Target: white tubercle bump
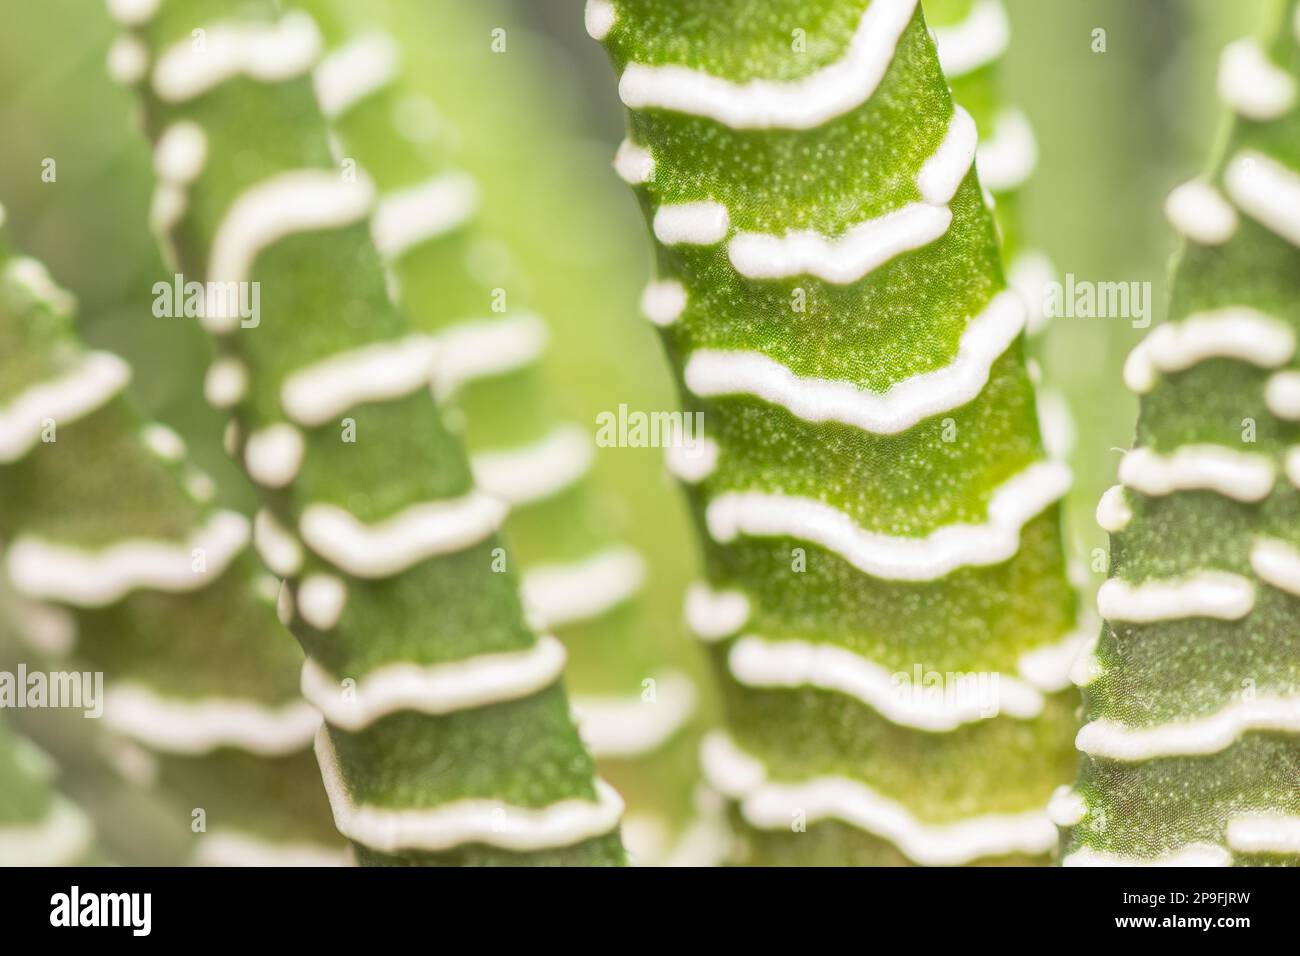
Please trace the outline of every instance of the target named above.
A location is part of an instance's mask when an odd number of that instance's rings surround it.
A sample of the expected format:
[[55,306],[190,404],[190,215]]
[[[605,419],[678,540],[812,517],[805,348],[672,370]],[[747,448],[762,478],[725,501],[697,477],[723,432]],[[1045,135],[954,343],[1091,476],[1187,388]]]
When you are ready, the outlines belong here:
[[675,477],[688,484],[696,484],[704,480],[715,470],[720,449],[716,442],[704,435],[690,442],[672,443],[665,450],[666,461],[669,472]]
[[523,852],[566,846],[611,832],[618,825],[624,804],[615,790],[602,780],[596,780],[596,801],[570,798],[539,808],[514,807],[489,798],[464,798],[433,807],[396,810],[354,803],[344,781],[327,730],[323,727],[316,737],[316,753],[338,830],[346,837],[378,851],[391,853],[403,850],[443,850],[464,844],[477,843]]
[[365,403],[389,401],[412,393],[428,384],[434,370],[436,341],[428,335],[414,334],[394,341],[379,342],[336,354],[300,369],[287,377],[281,385],[281,405],[292,420],[304,426],[318,426],[333,420],[349,409]]
[[1081,613],[1075,628],[1056,643],[1044,645],[1025,652],[1018,659],[1017,668],[1022,679],[1035,688],[1045,693],[1055,693],[1070,687],[1072,683],[1071,676],[1076,662],[1090,647],[1091,643],[1095,640],[1100,622],[1090,613]]
[[306,73],[321,54],[321,36],[313,18],[300,11],[290,11],[276,23],[254,24],[219,23],[208,26],[201,47],[188,37],[178,41],[161,54],[153,70],[153,89],[164,102],[177,103],[192,99],[239,75],[267,82],[282,81]]
[[1010,29],[1005,10],[1000,0],[976,0],[966,18],[953,25],[936,28],[934,32],[939,60],[945,76],[950,79],[966,74],[999,58],[1006,50],[1010,40]]
[[99,409],[126,386],[131,376],[130,366],[117,356],[106,352],[92,352],[83,356],[76,368],[54,379],[30,386],[0,408],[0,462],[15,461],[27,453],[40,437],[48,420],[59,426],[73,422]]
[[524,506],[556,495],[575,484],[589,471],[594,459],[594,449],[590,435],[578,425],[567,424],[556,427],[537,441],[517,448],[476,452],[470,461],[476,484],[483,490],[500,498],[513,507]]
[[1225,620],[1238,620],[1248,615],[1254,606],[1255,588],[1249,580],[1238,575],[1219,571],[1203,571],[1177,579],[1148,581],[1135,586],[1117,578],[1110,578],[1100,586],[1097,596],[1098,611],[1106,620],[1136,623],[1147,623],[1201,617]]
[[229,409],[239,403],[246,395],[249,382],[246,368],[239,359],[229,356],[224,356],[216,359],[209,368],[204,378],[204,395],[209,404],[218,409]]
[[1158,373],[1183,371],[1202,361],[1213,358],[1229,358],[1267,368],[1275,368],[1286,363],[1295,354],[1296,338],[1292,329],[1279,319],[1247,306],[1232,306],[1193,314],[1182,320],[1158,326],[1131,352],[1124,366],[1124,378],[1127,386],[1136,393],[1144,394],[1154,389]]
[[405,663],[386,664],[359,678],[351,692],[345,694],[342,682],[309,656],[301,673],[301,689],[304,697],[320,710],[331,725],[355,732],[390,714],[407,711],[439,715],[522,698],[543,690],[561,677],[566,657],[564,646],[551,635],[541,635],[533,646],[519,650],[479,655],[465,659],[429,665]]
[[140,435],[142,443],[154,454],[165,461],[176,463],[184,459],[186,452],[186,447],[183,439],[172,429],[160,423],[154,422],[146,425],[141,429]]
[[512,373],[537,361],[544,352],[548,339],[548,328],[539,317],[530,313],[518,313],[500,319],[474,320],[455,325],[437,335],[433,378],[435,391],[439,398],[447,398],[468,382]]
[[1287,71],[1273,64],[1255,39],[1243,38],[1228,44],[1221,53],[1217,81],[1217,91],[1221,100],[1236,112],[1252,120],[1261,121],[1275,119],[1292,109],[1296,100],[1296,83]]
[[1290,371],[1282,371],[1276,373],[1269,378],[1266,384],[1265,394],[1266,404],[1270,412],[1278,418],[1288,421],[1300,421],[1300,372]]
[[1300,596],[1300,550],[1290,543],[1276,539],[1260,537],[1254,541],[1250,554],[1251,567],[1258,576],[1269,585],[1294,595]]
[[987,521],[982,524],[956,523],[940,527],[924,537],[900,537],[865,530],[848,515],[834,507],[813,499],[758,492],[726,492],[709,501],[705,518],[712,538],[725,543],[742,534],[759,537],[796,537],[826,548],[867,574],[885,580],[925,581],[939,579],[959,567],[993,565],[1009,559],[1018,552],[1021,527],[1068,491],[1071,473],[1063,463],[1048,461],[1031,465],[999,486],[989,500]]
[[898,684],[890,670],[837,645],[796,640],[771,641],[747,634],[733,644],[728,654],[728,669],[739,682],[748,686],[794,688],[808,686],[850,695],[896,724],[933,732],[946,731],[1003,713],[1026,719],[1040,715],[1044,702],[1042,694],[1028,684],[1006,674],[970,675],[971,679],[944,691]]
[[640,298],[640,310],[649,321],[660,327],[666,327],[672,324],[680,317],[686,306],[687,294],[681,283],[676,280],[667,279],[653,281],[646,285]]
[[982,185],[995,193],[1010,191],[1020,186],[1033,174],[1037,161],[1037,144],[1031,127],[1024,113],[1017,109],[1005,108],[994,117],[992,133],[979,146],[976,159]]
[[602,697],[574,695],[572,705],[582,738],[596,759],[627,759],[655,752],[677,733],[693,716],[697,701],[697,693],[693,682],[682,673],[670,672],[654,676],[654,697],[648,700],[644,693],[623,697]]
[[94,842],[94,828],[85,814],[67,799],[56,795],[44,817],[32,824],[0,826],[0,867],[61,866],[77,865]]
[[338,119],[361,100],[390,84],[396,75],[400,57],[396,43],[386,33],[374,32],[360,36],[325,56],[312,73],[317,100],[326,119]]
[[273,573],[281,577],[295,576],[302,567],[303,555],[301,546],[291,533],[281,525],[271,512],[264,508],[258,510],[253,519],[253,540],[255,548],[265,564]]
[[1124,487],[1120,485],[1111,486],[1101,497],[1096,508],[1096,521],[1101,529],[1113,534],[1124,530],[1132,519],[1133,515],[1132,509],[1125,497]]
[[630,186],[642,185],[653,180],[655,173],[655,160],[649,150],[634,143],[628,139],[623,139],[617,149],[613,162],[613,167],[620,178]]
[[1106,720],[1096,720],[1084,725],[1076,735],[1076,746],[1084,753],[1120,761],[1139,761],[1162,757],[1212,754],[1224,750],[1246,732],[1267,732],[1300,733],[1300,696],[1282,697],[1261,695],[1253,699],[1235,701],[1207,717],[1144,727],[1132,727]]
[[943,206],[949,203],[952,199],[975,159],[978,147],[978,134],[975,122],[968,112],[959,105],[955,105],[945,135],[936,151],[924,162],[917,176],[917,186],[924,202],[934,206]]
[[107,56],[106,67],[109,76],[116,83],[122,86],[132,86],[144,79],[148,71],[149,60],[147,48],[139,38],[127,33],[116,38],[110,46]]
[[1257,854],[1263,853],[1295,855],[1300,853],[1300,816],[1265,813],[1239,815],[1229,819],[1226,830],[1227,843],[1235,852]]
[[525,608],[538,627],[549,629],[597,617],[628,600],[640,590],[646,577],[645,561],[636,550],[625,547],[614,547],[573,563],[535,566],[522,575],[521,590]]
[[270,488],[283,488],[295,479],[306,449],[302,433],[292,425],[285,423],[277,423],[251,433],[244,446],[244,463],[249,476],[260,485]]
[[1209,444],[1182,445],[1165,457],[1149,448],[1135,448],[1124,455],[1119,467],[1119,476],[1122,484],[1149,496],[1161,496],[1188,490],[1208,490],[1242,502],[1257,502],[1268,496],[1275,482],[1276,469],[1270,457],[1262,454],[1238,451],[1228,446]]
[[371,221],[372,238],[381,254],[388,259],[395,259],[413,247],[458,228],[470,219],[478,205],[479,192],[476,182],[467,174],[455,172],[441,174],[415,186],[384,194],[380,198]]
[[167,127],[159,137],[153,155],[154,169],[159,178],[175,185],[188,185],[202,173],[207,157],[207,138],[202,128],[194,121],[180,120]]
[[842,59],[803,77],[788,81],[754,80],[735,82],[679,65],[652,66],[635,63],[628,64],[619,80],[620,98],[629,109],[665,109],[706,117],[736,129],[812,129],[863,104],[872,96],[893,59],[897,44],[913,17],[917,0],[874,0],[865,11]]
[[1174,188],[1167,196],[1164,205],[1164,212],[1169,222],[1179,233],[1196,242],[1207,245],[1216,245],[1224,243],[1235,234],[1239,222],[1236,210],[1214,187],[1200,180],[1190,180]]
[[167,698],[142,685],[119,683],[105,691],[104,720],[110,728],[154,750],[170,753],[193,755],[207,753],[218,748],[231,747],[266,756],[284,755],[300,751],[308,745],[320,724],[320,715],[303,700],[275,706],[252,700],[217,698]]
[[718,641],[734,634],[741,630],[750,618],[751,612],[750,602],[744,593],[736,590],[715,590],[706,583],[697,581],[688,588],[684,606],[684,613],[687,626],[696,637],[707,642]]
[[688,388],[701,397],[748,393],[780,406],[808,422],[836,421],[878,434],[897,434],[929,417],[963,405],[978,396],[987,383],[991,367],[1021,332],[1025,319],[1025,304],[1017,293],[1005,291],[996,295],[963,331],[955,358],[948,365],[898,381],[883,392],[872,392],[840,380],[800,377],[783,365],[758,352],[701,349],[690,354],[683,374]]
[[1224,183],[1229,195],[1239,208],[1258,222],[1292,244],[1300,246],[1300,173],[1261,153],[1245,149],[1229,162],[1224,174]]
[[1073,827],[1082,821],[1086,815],[1087,809],[1086,803],[1080,794],[1068,785],[1062,785],[1055,790],[1048,805],[1048,813],[1053,823],[1060,827]]
[[107,6],[110,17],[120,24],[127,26],[139,26],[151,20],[158,10],[161,0],[107,0]]
[[730,228],[729,213],[724,205],[710,201],[694,201],[696,202],[669,203],[658,206],[653,219],[653,232],[657,239],[665,245],[689,244],[694,245],[712,245],[721,242],[727,235]]
[[307,505],[302,514],[299,531],[304,542],[319,555],[351,575],[368,579],[388,577],[430,557],[455,552],[478,543],[498,529],[505,515],[505,505],[496,497],[474,490],[459,498],[414,504],[379,522],[367,524],[336,505],[319,503]]
[[346,605],[348,589],[342,579],[334,575],[317,573],[306,576],[299,585],[296,597],[296,603],[299,616],[313,628],[324,631],[331,630],[337,623]]
[[[361,176],[355,182],[346,182],[333,170],[307,169],[282,173],[249,188],[232,203],[215,234],[208,262],[208,286],[247,281],[257,257],[265,248],[294,233],[343,227],[362,219],[371,207],[374,196],[373,184]],[[237,310],[206,307],[203,323],[212,333],[225,334],[238,327],[240,318]]]
[[719,791],[739,801],[742,815],[753,825],[765,829],[789,828],[793,812],[802,810],[809,822],[824,819],[838,819],[888,840],[913,861],[923,865],[957,865],[981,858],[1022,853],[1035,855],[1048,853],[1058,840],[1057,831],[1044,809],[1018,814],[989,814],[944,824],[928,824],[914,817],[904,805],[878,793],[862,782],[838,776],[825,776],[792,783],[768,781],[766,768],[753,757],[740,751],[723,732],[708,735],[701,748],[701,763],[705,776]]
[[611,0],[587,0],[584,10],[584,26],[589,36],[594,40],[603,41],[614,25],[617,16],[616,11]]
[[1157,857],[1140,857],[1108,853],[1083,847],[1065,856],[1061,865],[1068,867],[1225,867],[1231,865],[1231,854],[1222,847],[1206,843],[1197,843],[1187,845],[1172,853]]
[[829,238],[814,230],[798,230],[779,235],[743,231],[734,236],[727,247],[730,261],[740,274],[753,279],[773,279],[812,275],[835,284],[850,284],[899,255],[928,245],[947,233],[953,215],[947,207],[917,202],[852,226],[840,236]]
[[217,579],[249,540],[248,520],[236,512],[215,512],[207,524],[186,541],[174,542],[141,539],[127,540],[93,551],[31,537],[18,537],[7,550],[8,576],[17,590],[28,597],[65,603],[83,607],[99,607],[114,603],[136,588],[176,592],[194,591]]

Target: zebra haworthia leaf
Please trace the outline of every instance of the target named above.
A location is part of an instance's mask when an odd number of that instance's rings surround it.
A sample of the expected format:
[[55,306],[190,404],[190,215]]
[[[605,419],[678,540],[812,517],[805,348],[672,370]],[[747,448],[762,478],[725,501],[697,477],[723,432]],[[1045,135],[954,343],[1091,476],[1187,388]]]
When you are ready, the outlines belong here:
[[[704,6],[679,0],[591,0],[586,22],[611,55],[630,122],[616,167],[635,189],[656,239],[658,277],[645,299],[678,369],[688,410],[702,411],[711,443],[707,466],[682,470],[705,545],[709,583],[691,591],[686,613],[713,653],[723,684],[730,736],[710,738],[703,751],[705,775],[731,800],[741,836],[739,858],[751,862],[952,864],[992,859],[1044,861],[1057,842],[1046,808],[1054,788],[1073,774],[1074,709],[1065,674],[1075,648],[1074,599],[1064,575],[1056,502],[1069,483],[1063,466],[1045,461],[1019,338],[1026,312],[1005,289],[995,230],[975,173],[975,124],[952,100],[917,0],[829,0]],[[986,58],[986,23],[964,40],[971,65]]]
[[[345,113],[353,93],[329,69],[312,84],[326,47],[316,19],[298,9],[281,14],[279,3],[161,5],[155,16],[135,26],[152,66],[139,88],[150,135],[159,150],[179,123],[202,130],[205,160],[181,180],[163,178],[158,189],[178,191],[165,231],[188,278],[203,282],[260,282],[260,318],[245,326],[223,311],[206,316],[223,361],[244,368],[231,443],[262,492],[266,557],[286,574],[280,609],[310,658],[302,688],[328,716],[315,746],[336,823],[366,864],[621,864],[620,798],[594,771],[572,720],[558,668],[532,653],[552,646],[526,626],[513,574],[499,572],[501,503],[474,488],[470,462],[427,385],[465,384],[485,355],[427,339],[391,303],[378,251],[393,255],[453,223],[466,207],[453,183],[399,195],[397,209],[354,164],[335,157],[316,95],[331,113]],[[373,50],[361,50],[341,73],[383,83]]]
[[1174,279],[1168,322],[1153,329],[1128,360],[1124,379],[1141,397],[1135,449],[1122,459],[1120,481],[1098,507],[1098,519],[1111,534],[1111,574],[1098,597],[1106,623],[1094,652],[1080,662],[1077,679],[1084,687],[1087,722],[1077,737],[1083,760],[1079,782],[1061,797],[1066,864],[1296,864],[1300,857],[1300,652],[1295,624],[1300,598],[1300,500],[1293,454],[1300,440],[1293,403],[1300,292],[1300,118],[1294,107],[1294,89],[1300,78],[1300,4],[1273,4],[1266,40],[1240,40],[1223,51],[1218,78],[1219,94],[1236,118],[1210,173],[1173,192],[1165,211],[1186,242]]

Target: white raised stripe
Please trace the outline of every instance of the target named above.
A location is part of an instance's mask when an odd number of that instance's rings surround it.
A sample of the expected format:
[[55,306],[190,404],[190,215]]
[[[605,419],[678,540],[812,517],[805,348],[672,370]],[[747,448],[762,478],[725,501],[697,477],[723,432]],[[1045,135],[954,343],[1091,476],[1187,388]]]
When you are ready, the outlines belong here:
[[1054,791],[1048,805],[1048,814],[1054,824],[1063,828],[1075,826],[1083,820],[1087,813],[1087,806],[1085,801],[1079,793],[1068,785],[1061,785]]
[[299,584],[296,596],[297,611],[305,622],[315,629],[325,631],[332,629],[337,623],[346,605],[348,589],[342,579],[334,575],[317,573],[306,576]]
[[589,471],[594,459],[594,447],[590,435],[581,427],[569,424],[556,427],[536,442],[518,448],[477,452],[472,456],[471,465],[476,484],[485,491],[500,498],[513,507],[523,506],[554,496],[575,484]]
[[1279,319],[1247,306],[1233,306],[1210,311],[1195,313],[1180,321],[1167,323],[1156,328],[1130,353],[1124,367],[1125,384],[1133,391],[1143,395],[1154,388],[1158,373],[1180,372],[1210,358],[1228,358],[1253,364],[1263,368],[1275,368],[1289,361],[1296,351],[1296,336],[1292,329]]
[[149,748],[168,753],[195,755],[226,747],[242,749],[263,756],[285,755],[299,751],[309,744],[322,719],[315,709],[299,700],[279,706],[271,706],[257,701],[212,697],[193,699],[167,698],[142,685],[119,683],[106,690],[103,719],[109,728]]
[[776,405],[809,422],[835,421],[878,434],[897,434],[932,416],[959,407],[977,397],[987,383],[992,365],[1021,333],[1025,319],[1025,302],[1014,292],[1004,291],[996,296],[963,330],[957,354],[948,365],[903,379],[882,392],[872,392],[845,381],[799,376],[782,364],[758,352],[698,349],[687,358],[684,376],[687,387],[700,397],[748,393]]
[[76,368],[54,379],[30,386],[0,408],[0,462],[14,461],[26,454],[39,438],[48,420],[58,425],[74,422],[101,407],[126,386],[131,376],[130,366],[117,356],[106,352],[92,352],[83,356]]
[[149,21],[156,14],[161,0],[107,0],[107,6],[109,14],[118,23],[128,26],[139,26]]
[[677,733],[694,715],[698,695],[693,682],[683,674],[674,671],[654,676],[654,697],[648,700],[643,694],[619,698],[573,695],[572,705],[582,737],[593,757],[600,759],[627,759],[655,752]]
[[1286,421],[1300,421],[1300,372],[1290,371],[1282,371],[1271,376],[1266,383],[1265,394],[1266,405],[1272,414]]
[[651,66],[630,62],[619,79],[620,98],[629,109],[665,109],[706,117],[736,129],[780,128],[805,129],[816,127],[861,105],[872,96],[891,63],[898,42],[913,16],[917,0],[874,0],[865,11],[842,59],[805,77],[789,81],[751,80],[737,83],[697,70],[677,65]]
[[981,143],[978,149],[976,161],[982,185],[995,192],[1005,192],[1019,187],[1033,174],[1037,161],[1037,144],[1031,127],[1023,111],[1008,108],[1001,111],[994,117],[992,134]]
[[419,244],[454,230],[470,219],[478,205],[478,187],[471,177],[462,173],[444,173],[418,185],[381,195],[371,221],[371,233],[376,246],[384,258],[393,259]]
[[371,344],[333,355],[298,370],[287,377],[281,387],[281,405],[291,419],[305,426],[323,425],[349,409],[365,403],[389,401],[409,394],[429,384],[434,369],[436,345],[432,336],[414,334],[397,340]]
[[302,11],[291,11],[274,23],[218,23],[205,26],[201,44],[189,37],[178,41],[162,53],[153,69],[153,89],[164,102],[177,103],[194,98],[239,75],[267,82],[287,80],[307,72],[321,53],[321,35],[313,19]]
[[528,313],[520,313],[499,319],[476,320],[458,324],[438,334],[433,377],[436,395],[440,398],[447,398],[468,383],[481,379],[508,374],[536,362],[544,352],[548,339],[548,328],[538,316]]
[[801,640],[768,640],[748,634],[735,641],[727,655],[731,674],[743,684],[753,687],[795,688],[809,686],[852,696],[895,724],[935,732],[952,730],[964,724],[995,717],[1003,712],[1026,720],[1042,713],[1043,697],[1034,687],[1005,674],[969,674],[969,680],[954,681],[941,691],[914,685],[910,679],[901,683],[891,671],[843,647],[827,643],[814,643]]
[[1300,733],[1300,696],[1282,697],[1262,695],[1250,700],[1238,700],[1209,716],[1193,720],[1167,723],[1148,727],[1132,727],[1106,720],[1092,721],[1081,728],[1076,737],[1076,747],[1086,754],[1121,761],[1138,761],[1161,757],[1214,754],[1227,748],[1245,733],[1252,731]]
[[617,149],[613,162],[613,167],[620,178],[630,186],[642,185],[654,179],[656,165],[653,156],[649,150],[634,143],[628,139],[623,139]]
[[346,837],[378,851],[391,853],[407,850],[441,851],[465,844],[479,843],[520,852],[567,846],[610,833],[617,826],[623,810],[623,802],[615,790],[599,778],[595,783],[597,800],[570,798],[539,808],[518,807],[490,798],[465,798],[428,808],[392,809],[353,804],[326,729],[322,728],[316,739],[316,753],[338,831]]
[[645,561],[636,550],[624,547],[614,547],[573,563],[541,565],[528,569],[523,575],[521,589],[525,608],[538,627],[552,629],[600,616],[628,600],[640,590],[646,577]]
[[204,395],[209,404],[218,409],[228,409],[236,405],[245,397],[249,383],[247,369],[238,359],[228,356],[216,358],[207,371],[204,382]]
[[900,254],[926,246],[947,233],[952,217],[949,209],[922,203],[913,203],[853,226],[840,236],[831,239],[814,230],[797,230],[780,235],[742,232],[733,237],[728,247],[729,260],[740,274],[753,279],[775,279],[807,274],[838,285],[852,283]]
[[1236,155],[1229,163],[1224,174],[1224,182],[1229,195],[1241,210],[1261,224],[1294,245],[1300,245],[1300,173],[1259,152],[1247,150]]
[[350,854],[345,847],[327,846],[305,842],[279,842],[232,830],[217,830],[200,836],[190,864],[197,866],[208,867],[337,867],[350,865]]
[[995,489],[988,504],[988,519],[984,524],[956,523],[937,528],[925,537],[902,537],[867,531],[845,513],[832,506],[812,499],[759,492],[728,492],[715,497],[707,506],[706,519],[710,535],[723,544],[742,534],[760,537],[793,537],[814,543],[835,553],[865,573],[884,580],[926,581],[940,578],[959,567],[993,565],[1009,559],[1018,552],[1020,531],[1024,524],[1062,496],[1070,485],[1070,469],[1058,462],[1036,462]]
[[737,590],[714,590],[706,582],[696,582],[689,587],[684,604],[684,615],[688,628],[696,637],[709,642],[717,641],[737,633],[751,617],[751,606],[745,594]]
[[924,202],[934,206],[943,206],[951,201],[974,161],[978,150],[978,132],[975,122],[968,112],[959,105],[955,105],[944,136],[936,150],[923,164],[917,176],[917,186]]
[[550,635],[541,635],[531,647],[515,651],[483,654],[470,658],[431,665],[396,663],[381,666],[357,680],[355,687],[347,687],[309,656],[301,672],[301,689],[304,697],[320,710],[330,724],[352,732],[359,730],[388,715],[405,711],[439,715],[524,698],[548,687],[561,677],[567,655],[562,644]]
[[1273,64],[1255,39],[1243,38],[1226,45],[1221,54],[1217,79],[1217,92],[1222,102],[1243,116],[1258,122],[1278,118],[1294,106],[1296,99],[1296,82],[1287,71]]
[[1300,597],[1300,549],[1287,542],[1270,538],[1259,538],[1254,542],[1250,555],[1250,562],[1253,570],[1261,579],[1271,586]]
[[1100,623],[1091,612],[1082,612],[1075,628],[1056,643],[1044,645],[1023,653],[1016,663],[1020,676],[1032,686],[1045,693],[1056,693],[1071,686],[1071,676],[1075,663],[1096,638]]
[[1098,503],[1095,514],[1097,523],[1101,529],[1113,534],[1124,530],[1132,519],[1134,512],[1126,499],[1123,485],[1115,485],[1103,493]]
[[399,53],[396,43],[387,34],[375,32],[359,36],[325,56],[314,70],[313,79],[317,100],[325,117],[331,120],[341,116],[362,99],[376,92],[392,82],[398,69]]
[[1178,579],[1148,581],[1134,586],[1118,578],[1110,578],[1100,586],[1097,596],[1098,611],[1106,620],[1136,623],[1146,623],[1202,617],[1226,620],[1238,620],[1248,615],[1254,606],[1255,588],[1249,580],[1238,575],[1219,571],[1203,571]]
[[645,288],[640,298],[640,309],[643,315],[654,324],[663,327],[669,326],[679,318],[686,306],[687,294],[681,283],[674,279],[651,281]]
[[1201,244],[1212,245],[1223,244],[1236,233],[1239,220],[1235,209],[1215,188],[1200,180],[1192,180],[1175,187],[1166,198],[1163,209],[1169,222],[1179,233]]
[[244,463],[249,476],[258,484],[270,488],[283,488],[293,481],[299,470],[305,451],[304,438],[297,428],[287,423],[277,423],[253,432],[248,437],[244,446]]
[[[209,258],[207,279],[209,289],[226,283],[247,281],[258,255],[266,248],[291,234],[346,226],[364,218],[374,200],[374,185],[363,177],[347,183],[335,171],[308,169],[282,173],[251,187],[235,199],[216,231]],[[238,328],[240,318],[238,309],[220,308],[239,296],[222,295],[216,303],[210,294],[202,320],[208,330],[220,335]]]
[[1300,816],[1264,813],[1239,815],[1229,819],[1226,831],[1227,842],[1231,849],[1240,853],[1300,854]]
[[462,550],[479,542],[498,530],[507,509],[496,497],[474,490],[459,498],[413,504],[379,522],[367,524],[337,505],[318,503],[308,505],[302,513],[299,530],[303,540],[312,550],[341,569],[357,577],[372,579],[391,576],[425,559]]
[[253,519],[253,538],[254,546],[262,560],[271,571],[281,577],[289,577],[297,574],[302,565],[303,556],[301,546],[291,533],[280,524],[270,511],[264,508],[258,510]]
[[703,435],[693,441],[671,444],[664,450],[668,469],[674,477],[689,484],[696,484],[708,477],[715,470],[720,449],[716,442]]
[[1242,502],[1257,502],[1268,496],[1275,482],[1276,469],[1271,459],[1263,454],[1238,451],[1230,447],[1212,444],[1181,445],[1166,457],[1149,448],[1135,448],[1124,455],[1119,467],[1119,476],[1123,485],[1150,496],[1162,496],[1185,490],[1208,490]]
[[1223,848],[1212,844],[1196,843],[1187,845],[1172,853],[1157,857],[1142,857],[1109,853],[1085,847],[1066,855],[1062,861],[1062,866],[1073,867],[1223,867],[1231,865],[1231,854]]
[[109,76],[116,83],[123,86],[132,86],[144,79],[148,71],[149,57],[147,49],[141,40],[133,35],[126,34],[115,38],[108,51],[106,62],[106,68]]
[[598,41],[603,41],[612,28],[616,20],[616,11],[610,0],[587,0],[584,10],[584,26],[589,36]]
[[248,520],[236,512],[222,511],[214,513],[206,525],[182,543],[141,539],[126,540],[94,551],[31,537],[18,537],[8,550],[7,563],[10,580],[18,591],[32,598],[57,601],[84,607],[99,607],[114,603],[133,590],[146,589],[179,592],[195,591],[217,579],[249,540]]
[[658,207],[653,218],[653,230],[657,240],[666,245],[686,244],[697,245],[710,245],[722,242],[731,227],[727,208],[720,203],[709,201],[664,204]]
[[63,866],[75,865],[90,848],[94,837],[94,829],[86,815],[65,798],[55,795],[44,818],[31,824],[0,826],[0,867]]
[[976,0],[966,18],[955,24],[933,30],[941,67],[948,80],[963,75],[994,61],[1004,54],[1010,40],[1010,29],[1005,10],[1000,0]]
[[158,138],[153,155],[154,170],[159,178],[174,185],[183,186],[191,183],[202,173],[207,157],[207,138],[201,126],[191,120],[180,120],[169,125]]
[[715,732],[706,738],[701,749],[701,765],[707,779],[727,796],[740,801],[741,814],[753,825],[765,829],[789,828],[794,812],[803,812],[809,822],[836,818],[889,841],[914,862],[924,865],[959,865],[980,858],[1021,853],[1035,855],[1048,853],[1057,842],[1057,831],[1044,809],[1017,814],[983,814],[947,824],[926,824],[912,815],[906,806],[880,794],[862,782],[838,776],[824,776],[796,783],[768,781],[766,768],[753,757],[740,751],[727,735]]

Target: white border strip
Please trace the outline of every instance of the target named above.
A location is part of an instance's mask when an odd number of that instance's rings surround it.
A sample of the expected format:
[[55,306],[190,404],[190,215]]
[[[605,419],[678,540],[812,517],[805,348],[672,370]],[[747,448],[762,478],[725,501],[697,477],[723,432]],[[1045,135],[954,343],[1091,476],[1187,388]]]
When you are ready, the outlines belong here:
[[25,455],[37,441],[47,419],[53,421],[56,426],[71,423],[99,409],[127,385],[131,377],[130,366],[117,356],[106,352],[92,352],[84,355],[75,369],[52,380],[34,384],[18,394],[6,405],[0,407],[0,463],[14,461]]
[[1180,372],[1210,358],[1230,358],[1268,369],[1284,365],[1296,352],[1296,336],[1292,329],[1282,320],[1246,306],[1233,306],[1210,311],[1195,313],[1180,321],[1167,323],[1156,328],[1129,354],[1124,367],[1124,379],[1127,386],[1139,395],[1154,389],[1158,373]]
[[424,334],[415,334],[397,340],[373,343],[333,355],[308,365],[287,376],[281,386],[281,405],[292,420],[304,426],[318,426],[330,421],[349,409],[364,403],[389,401],[409,394],[429,384],[434,367],[436,347],[434,339]]
[[647,571],[644,559],[636,550],[628,547],[614,547],[574,562],[536,566],[525,571],[520,588],[524,604],[530,618],[538,628],[551,629],[598,617],[632,598],[643,586]]
[[596,759],[631,759],[654,752],[670,740],[695,714],[698,695],[694,684],[685,674],[673,671],[654,676],[654,699],[648,700],[642,695],[623,697],[573,695],[571,705],[579,725],[580,735]]
[[563,424],[555,427],[539,440],[520,447],[479,451],[472,456],[471,465],[476,484],[486,492],[500,498],[513,507],[525,506],[554,496],[575,484],[588,473],[594,461],[595,451],[590,433],[576,424]]
[[1224,750],[1249,731],[1300,733],[1300,697],[1261,696],[1251,700],[1238,700],[1207,717],[1146,727],[1131,727],[1108,720],[1096,720],[1084,725],[1075,737],[1078,750],[1093,756],[1128,762],[1142,761],[1154,758],[1213,754]]
[[1201,617],[1233,621],[1243,618],[1254,608],[1255,588],[1249,579],[1235,574],[1219,571],[1200,571],[1182,578],[1153,580],[1134,585],[1115,577],[1107,579],[1097,591],[1097,611],[1107,620],[1142,624]]

